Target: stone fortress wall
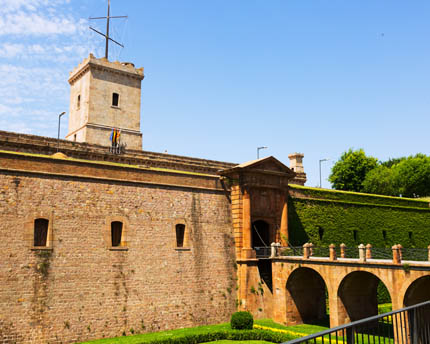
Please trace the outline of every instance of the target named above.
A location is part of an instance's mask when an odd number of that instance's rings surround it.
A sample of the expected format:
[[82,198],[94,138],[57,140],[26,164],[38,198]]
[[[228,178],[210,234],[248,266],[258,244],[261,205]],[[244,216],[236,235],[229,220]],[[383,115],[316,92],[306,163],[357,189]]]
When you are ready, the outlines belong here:
[[[236,307],[235,259],[230,204],[218,177],[209,171],[218,169],[218,163],[196,159],[190,159],[154,153],[153,164],[165,167],[131,165],[115,162],[94,161],[41,154],[38,144],[48,150],[53,140],[27,135],[15,149],[28,152],[13,152],[11,141],[19,135],[1,133],[0,172],[0,234],[4,239],[0,241],[0,308],[0,343],[68,343],[126,334],[222,322],[227,320]],[[49,220],[48,248],[34,247],[34,221],[39,218]],[[120,246],[111,246],[111,224],[114,220],[123,223],[123,238]],[[71,153],[78,144],[81,156],[99,156],[98,147],[93,146],[83,149],[84,144],[62,142],[62,147],[68,147]],[[185,224],[185,237],[182,247],[177,247],[175,228],[177,224]],[[143,161],[147,159],[143,153],[120,158]]]

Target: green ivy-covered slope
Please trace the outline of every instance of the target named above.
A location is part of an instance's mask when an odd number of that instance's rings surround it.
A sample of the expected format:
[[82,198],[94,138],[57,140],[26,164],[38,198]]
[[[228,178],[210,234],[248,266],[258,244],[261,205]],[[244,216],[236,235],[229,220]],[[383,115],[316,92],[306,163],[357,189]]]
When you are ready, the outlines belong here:
[[348,246],[356,246],[361,243],[365,244],[370,243],[375,247],[390,247],[395,244],[401,244],[405,247],[417,247],[426,248],[430,243],[430,210],[428,201],[348,192],[305,187],[296,185],[290,185],[289,214],[289,239],[291,244],[295,246],[310,242],[318,246],[327,246],[332,243],[337,245],[344,243]]

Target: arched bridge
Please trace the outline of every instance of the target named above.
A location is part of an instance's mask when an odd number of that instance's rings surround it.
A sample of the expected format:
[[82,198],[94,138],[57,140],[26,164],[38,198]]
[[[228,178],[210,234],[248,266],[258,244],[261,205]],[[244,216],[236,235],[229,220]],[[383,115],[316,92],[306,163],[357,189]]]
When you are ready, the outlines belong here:
[[[393,310],[425,301],[430,299],[430,263],[427,257],[427,250],[406,250],[397,245],[390,249],[372,249],[370,245],[357,247],[353,255],[344,247],[337,251],[333,245],[323,251],[308,244],[299,250],[274,247],[263,255],[256,247],[257,259],[239,260],[239,298],[243,309],[251,310],[256,316],[271,317],[276,321],[284,324],[317,323],[327,317],[327,305],[329,310],[330,327],[336,326],[367,317],[378,314],[377,289],[380,282],[385,285],[391,298]],[[423,261],[406,260],[417,253]],[[347,258],[355,255],[358,258]],[[270,272],[271,281],[268,277]]]

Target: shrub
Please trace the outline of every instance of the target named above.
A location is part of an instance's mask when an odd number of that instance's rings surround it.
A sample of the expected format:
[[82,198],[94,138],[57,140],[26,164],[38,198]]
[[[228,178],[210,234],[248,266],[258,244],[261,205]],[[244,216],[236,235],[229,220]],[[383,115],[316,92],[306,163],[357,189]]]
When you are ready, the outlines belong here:
[[231,318],[230,324],[232,329],[242,330],[246,329],[247,330],[251,330],[253,327],[253,318],[250,312],[246,311],[240,311],[234,313]]
[[226,330],[222,331],[215,331],[208,333],[194,334],[190,334],[174,338],[165,338],[152,340],[148,342],[145,341],[140,343],[151,344],[195,344],[221,340],[245,341],[252,340],[260,340],[275,343],[282,343],[296,338],[297,337],[290,334],[273,332],[268,330],[251,330],[247,331]]

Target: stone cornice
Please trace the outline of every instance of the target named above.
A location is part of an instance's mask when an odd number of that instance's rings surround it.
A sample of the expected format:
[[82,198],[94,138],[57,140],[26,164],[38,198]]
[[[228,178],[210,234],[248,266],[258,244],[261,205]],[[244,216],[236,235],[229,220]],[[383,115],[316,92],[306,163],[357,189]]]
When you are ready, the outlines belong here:
[[121,63],[117,61],[111,62],[104,58],[99,59],[95,58],[91,53],[90,56],[87,58],[73,70],[70,74],[68,81],[70,85],[71,85],[81,78],[89,69],[93,68],[93,69],[109,71],[111,73],[119,74],[138,80],[144,79],[143,68],[136,69],[132,64],[128,63]]

